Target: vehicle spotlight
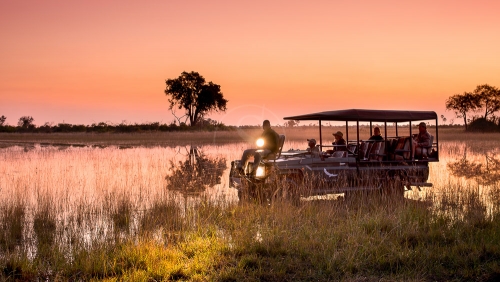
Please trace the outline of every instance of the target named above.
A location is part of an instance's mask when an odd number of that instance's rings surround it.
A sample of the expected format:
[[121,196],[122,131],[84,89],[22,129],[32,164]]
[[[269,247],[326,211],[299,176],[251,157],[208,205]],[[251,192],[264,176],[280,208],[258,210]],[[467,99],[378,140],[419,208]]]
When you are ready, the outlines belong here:
[[260,178],[265,177],[266,173],[265,172],[265,167],[263,166],[258,166],[257,170],[256,171],[255,177]]
[[258,147],[262,147],[264,144],[264,139],[260,138],[256,141],[256,144]]

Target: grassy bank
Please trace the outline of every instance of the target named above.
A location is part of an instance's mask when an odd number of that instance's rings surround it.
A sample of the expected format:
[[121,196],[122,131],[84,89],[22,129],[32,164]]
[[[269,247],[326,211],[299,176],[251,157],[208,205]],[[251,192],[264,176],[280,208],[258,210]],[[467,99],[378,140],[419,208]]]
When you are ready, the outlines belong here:
[[[170,280],[193,281],[376,281],[497,281],[500,277],[500,190],[496,167],[499,143],[490,135],[464,135],[460,132],[444,132],[440,137],[467,142],[440,142],[442,161],[431,166],[434,187],[417,191],[408,192],[404,200],[379,199],[346,201],[342,197],[326,199],[303,199],[297,206],[279,202],[268,205],[238,204],[235,189],[209,188],[210,192],[193,195],[181,191],[193,183],[188,174],[180,174],[175,189],[169,189],[168,176],[188,159],[179,148],[135,148],[124,150],[113,148],[96,149],[43,147],[35,149],[13,147],[1,150],[0,163],[0,280],[41,281],[98,281],[155,281]],[[213,141],[213,132],[201,137],[192,133],[174,136],[161,136],[153,134],[139,137],[132,135],[110,135],[110,141],[99,135],[89,142],[116,142],[124,138],[126,142],[153,142],[160,137],[184,144],[195,137]],[[211,158],[228,161],[240,157],[244,144],[219,145],[205,147]],[[458,159],[472,166],[464,177],[450,178],[446,160]],[[291,140],[301,140],[316,129],[286,131]],[[50,134],[49,138],[73,138],[78,142],[84,142],[88,136]],[[227,140],[260,133],[257,129],[251,133],[228,132]],[[222,172],[222,182],[227,181],[227,172]]]
[[[184,213],[171,201],[158,201],[153,209],[139,217],[137,235],[130,234],[126,208],[109,209],[113,224],[102,236],[89,244],[75,228],[71,238],[61,238],[62,231],[51,227],[57,216],[45,212],[34,219],[48,227],[35,232],[37,250],[35,254],[19,246],[7,249],[3,239],[1,262],[4,279],[64,281],[68,280],[141,281],[185,280],[192,281],[323,281],[334,280],[357,281],[401,280],[420,281],[496,281],[500,276],[500,226],[498,201],[493,209],[487,208],[472,190],[464,189],[458,203],[451,198],[442,200],[437,209],[425,201],[412,201],[381,203],[362,201],[349,204],[342,199],[326,201],[318,200],[305,202],[299,207],[280,202],[270,206],[248,205],[222,205],[201,201]],[[19,232],[12,229],[21,228],[11,225],[4,229],[2,238],[10,238]],[[83,208],[81,212],[82,223],[93,213],[93,209]],[[15,211],[3,208],[3,223],[11,217]],[[71,228],[78,220],[72,223],[59,228]]]
[[[75,145],[85,146],[89,145],[100,146],[108,146],[112,145],[121,146],[177,146],[181,144],[203,145],[208,144],[223,145],[238,142],[246,142],[252,145],[263,130],[259,128],[250,129],[247,128],[230,131],[218,131],[166,132],[154,131],[138,133],[0,133],[0,146],[4,147],[15,144],[24,145],[42,144],[43,145]],[[439,129],[439,141],[472,141],[498,139],[500,133],[466,133],[462,127],[443,127]],[[289,127],[276,127],[275,130],[280,134],[285,134],[287,141],[305,141],[305,138],[315,138],[319,140],[319,132],[318,127],[311,126]],[[324,142],[331,141],[333,138],[331,134],[339,130],[345,133],[345,126],[324,126],[322,134]],[[366,139],[370,136],[368,127],[362,127],[360,130],[360,139]],[[356,131],[355,127],[349,127],[350,134],[349,139],[356,139]],[[395,129],[392,127],[388,127],[388,136],[395,136]],[[404,134],[409,135],[409,131],[400,129],[399,134]],[[435,128],[429,128],[430,133],[435,135]],[[384,135],[383,128],[381,133]],[[413,133],[417,133],[416,129]]]

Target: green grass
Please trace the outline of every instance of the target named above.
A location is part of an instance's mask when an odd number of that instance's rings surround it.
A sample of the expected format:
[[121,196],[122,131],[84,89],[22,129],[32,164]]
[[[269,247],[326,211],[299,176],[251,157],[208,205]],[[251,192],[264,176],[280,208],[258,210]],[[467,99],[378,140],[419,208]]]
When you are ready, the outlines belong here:
[[[435,187],[407,196],[404,201],[380,199],[346,201],[341,197],[334,199],[310,199],[295,205],[279,201],[270,205],[258,205],[236,202],[229,198],[213,199],[208,193],[198,197],[180,195],[167,189],[165,176],[175,168],[166,165],[171,157],[169,149],[153,148],[145,150],[136,149],[70,150],[45,149],[24,151],[18,148],[5,150],[0,159],[0,183],[2,190],[0,203],[0,280],[13,281],[171,281],[381,281],[497,281],[500,277],[500,182],[494,179],[488,187],[479,185],[476,178],[450,180],[444,177],[448,172],[445,161],[433,164],[431,171]],[[466,136],[466,145],[456,142],[441,142],[443,159],[461,158],[468,149],[467,160],[480,163],[483,151],[496,152],[499,142],[485,138],[473,143]],[[240,155],[238,144],[212,148],[216,154]],[[448,132],[443,139],[461,138],[459,133]],[[301,141],[305,133],[297,131],[289,135]]]
[[[1,260],[4,279],[94,280],[115,281],[129,280],[138,281],[165,281],[169,280],[208,281],[321,281],[329,280],[364,281],[385,280],[440,281],[493,281],[500,277],[500,227],[499,214],[476,213],[479,203],[466,208],[457,206],[449,209],[461,209],[465,215],[457,219],[454,212],[444,213],[431,207],[428,202],[407,200],[386,205],[364,201],[357,202],[348,206],[341,198],[333,201],[310,201],[298,206],[281,203],[270,206],[242,205],[221,206],[202,201],[183,218],[182,228],[165,226],[160,233],[164,235],[182,230],[182,235],[173,241],[147,233],[121,240],[111,240],[88,247],[76,244],[72,247],[54,246],[55,254],[29,260],[27,252],[4,253]],[[475,196],[471,194],[463,197],[475,202]],[[72,259],[60,259],[63,255]]]

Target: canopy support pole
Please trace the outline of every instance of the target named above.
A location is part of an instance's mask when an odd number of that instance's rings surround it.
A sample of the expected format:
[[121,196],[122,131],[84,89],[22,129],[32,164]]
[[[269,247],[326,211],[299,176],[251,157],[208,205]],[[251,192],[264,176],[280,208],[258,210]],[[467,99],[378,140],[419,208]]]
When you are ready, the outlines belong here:
[[320,147],[320,151],[322,151],[322,127],[321,120],[319,120],[319,135]]

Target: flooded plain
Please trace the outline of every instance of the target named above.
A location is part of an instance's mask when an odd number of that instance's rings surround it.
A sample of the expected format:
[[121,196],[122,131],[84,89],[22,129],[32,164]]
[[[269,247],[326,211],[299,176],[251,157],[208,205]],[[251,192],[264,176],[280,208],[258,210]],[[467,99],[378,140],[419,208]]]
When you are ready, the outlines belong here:
[[[226,145],[219,145],[163,147],[132,147],[52,146],[36,144],[31,146],[12,146],[0,149],[0,198],[2,202],[21,200],[29,207],[36,207],[41,198],[51,199],[57,205],[53,208],[61,212],[68,212],[76,203],[101,204],[110,197],[118,198],[126,196],[136,202],[136,209],[146,209],[155,199],[181,194],[189,198],[202,195],[213,200],[232,202],[237,201],[235,189],[229,188],[228,181],[230,162],[239,158],[248,145],[244,142]],[[450,141],[440,143],[440,162],[430,164],[429,182],[433,183],[434,187],[406,193],[408,198],[422,198],[428,193],[452,193],[448,187],[458,184],[481,190],[496,184],[500,179],[500,171],[499,142],[493,140],[474,147],[464,142]],[[297,142],[285,142],[284,150],[304,148],[304,144]]]
[[[0,149],[0,196],[3,224],[9,225],[12,230],[16,223],[21,224],[19,234],[11,233],[1,236],[13,241],[5,243],[13,248],[21,246],[20,241],[27,243],[23,245],[34,256],[44,241],[70,245],[77,238],[86,244],[95,244],[100,241],[133,235],[150,225],[159,227],[163,221],[153,222],[145,214],[157,212],[155,219],[161,218],[160,213],[166,213],[170,217],[184,217],[201,199],[218,205],[227,206],[238,202],[237,191],[228,185],[230,161],[241,158],[241,153],[248,147],[247,143],[234,143],[229,145],[179,146],[174,147],[64,146],[54,146],[39,144],[24,146],[11,146]],[[406,192],[406,199],[428,201],[438,209],[452,202],[470,206],[475,203],[460,202],[461,193],[466,189],[469,201],[472,192],[486,208],[498,207],[500,172],[499,142],[495,140],[484,140],[474,145],[466,142],[446,141],[440,143],[440,162],[430,164],[429,181],[435,186]],[[305,143],[287,141],[283,150],[304,148]],[[182,208],[172,213],[168,203],[174,203]]]
[[[353,265],[364,270],[366,258],[377,260],[368,265],[375,265],[387,257],[404,264],[405,269],[418,269],[415,277],[419,278],[421,266],[427,267],[427,272],[433,273],[435,267],[450,268],[434,261],[450,260],[449,252],[454,252],[453,259],[461,262],[465,254],[467,262],[487,256],[498,258],[498,247],[496,226],[500,212],[500,141],[496,138],[482,138],[489,135],[477,135],[458,141],[445,135],[439,142],[440,162],[430,163],[429,181],[434,185],[406,192],[404,201],[374,200],[355,202],[347,201],[340,195],[304,198],[298,206],[283,201],[267,205],[239,204],[236,190],[227,185],[231,160],[239,159],[250,143],[211,144],[200,146],[131,146],[127,144],[112,146],[65,145],[55,146],[43,142],[0,147],[0,258],[6,277],[45,277],[37,280],[55,280],[57,273],[87,280],[93,277],[111,277],[123,271],[123,267],[145,269],[145,261],[153,255],[153,265],[158,265],[155,253],[184,248],[177,259],[171,259],[172,253],[161,256],[164,262],[175,263],[177,268],[161,267],[165,281],[190,264],[196,269],[207,269],[206,265],[199,267],[199,260],[215,242],[225,242],[224,250],[207,257],[207,265],[228,253],[238,266],[249,258],[261,258],[262,254],[276,253],[281,266],[283,256],[296,259],[298,254],[306,260],[298,265],[308,265],[310,257],[315,257],[324,270],[333,259],[334,273],[343,273]],[[284,150],[305,148],[305,142],[285,141]],[[138,256],[126,251],[129,245],[135,252],[143,244],[149,246],[146,252]],[[256,252],[240,259],[241,252]],[[466,269],[461,263],[451,269]],[[429,256],[436,256],[428,265]]]

